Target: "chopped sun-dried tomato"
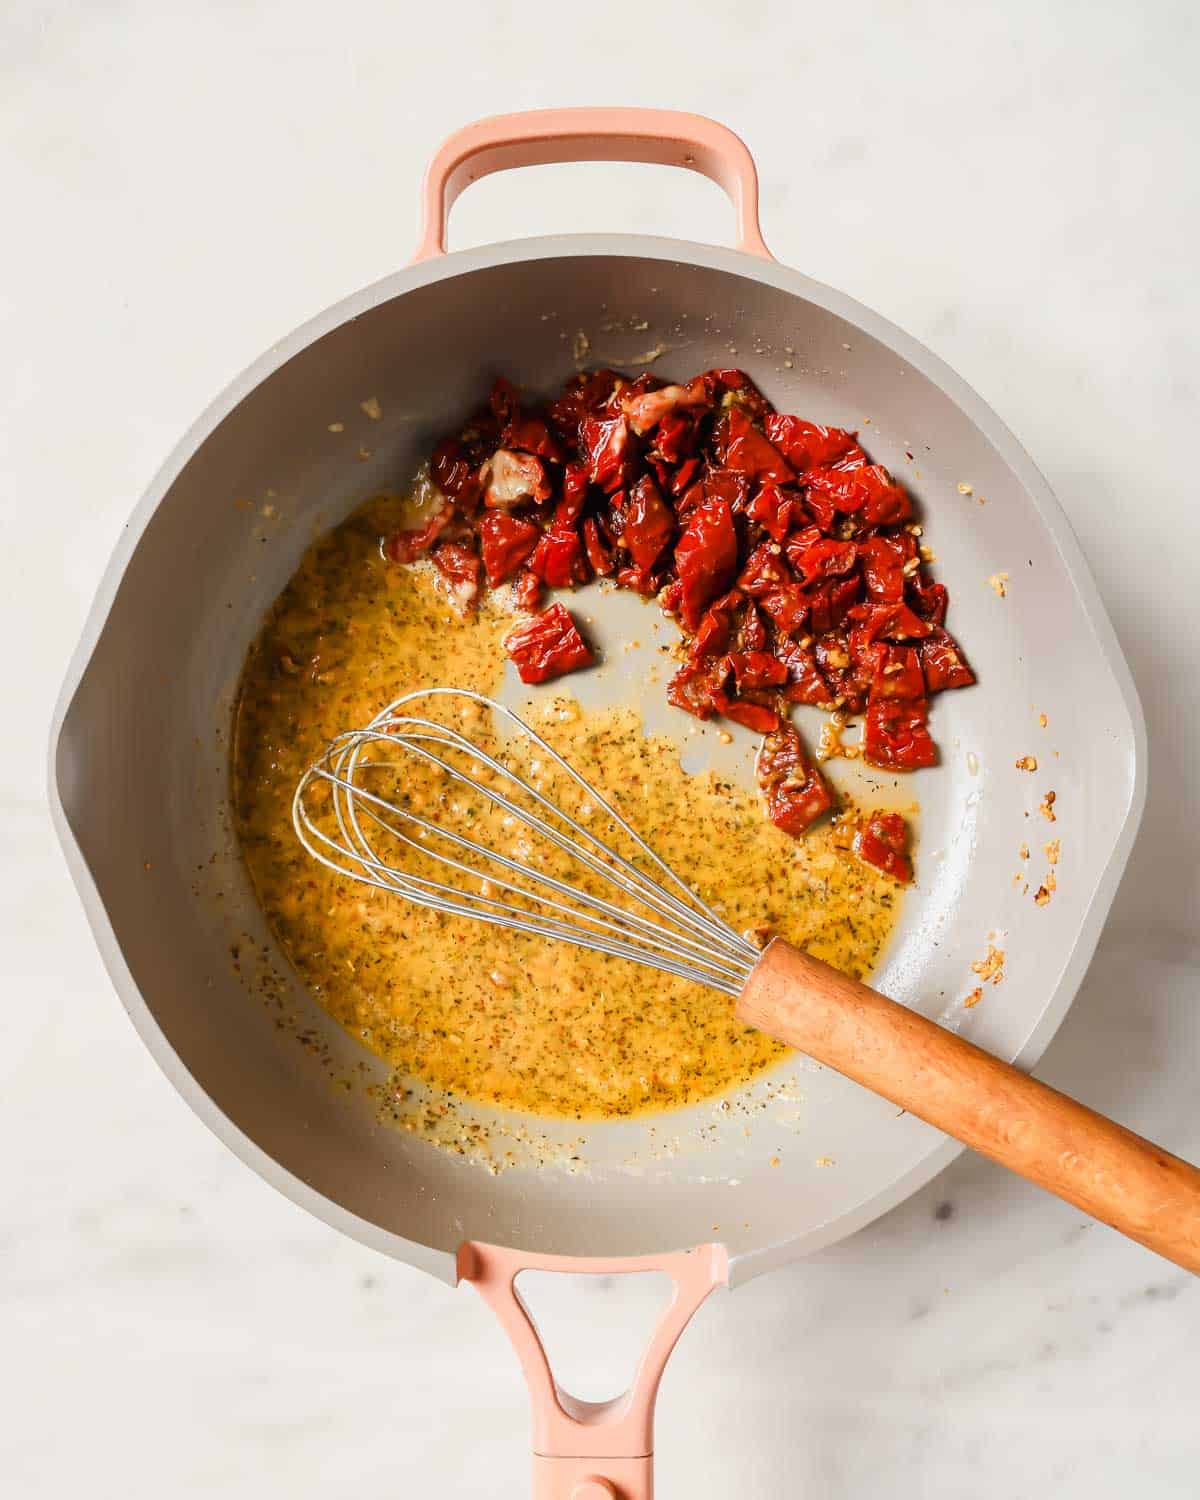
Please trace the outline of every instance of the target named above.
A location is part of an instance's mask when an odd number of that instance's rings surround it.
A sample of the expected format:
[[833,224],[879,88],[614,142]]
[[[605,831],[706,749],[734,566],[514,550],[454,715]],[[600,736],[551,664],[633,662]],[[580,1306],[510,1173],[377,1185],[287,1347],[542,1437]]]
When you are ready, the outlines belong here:
[[918,643],[918,652],[925,681],[926,691],[930,693],[967,686],[976,682],[974,674],[963,658],[956,641],[945,630],[931,626],[929,635]]
[[563,527],[556,524],[550,526],[541,536],[534,548],[530,562],[531,569],[551,588],[569,588],[587,581],[589,576],[583,544],[579,534],[573,527]]
[[643,475],[629,491],[622,542],[637,567],[645,571],[652,568],[675,530],[674,516],[654,480],[648,475]]
[[448,506],[431,517],[421,528],[403,529],[391,533],[384,542],[384,552],[390,560],[399,563],[410,563],[429,550],[437,538],[450,522],[452,518],[452,508]]
[[731,406],[718,425],[715,440],[720,462],[724,467],[753,478],[783,484],[791,483],[796,476],[776,447],[754,426],[746,412],[737,406]]
[[[666,383],[648,372],[628,381],[609,369],[577,375],[547,404],[526,404],[504,377],[460,434],[436,444],[429,477],[448,503],[420,527],[395,532],[384,541],[385,556],[399,563],[430,555],[465,609],[478,597],[481,569],[491,587],[513,579],[516,607],[531,615],[540,608],[544,586],[569,589],[597,575],[651,598],[680,623],[686,651],[668,690],[669,701],[704,719],[718,714],[769,735],[761,767],[771,817],[796,833],[829,804],[831,794],[784,715],[792,702],[864,714],[863,759],[889,771],[933,765],[937,753],[927,727],[929,695],[975,681],[957,643],[944,629],[949,595],[922,564],[909,494],[857,444],[856,434],[775,411],[743,371],[710,368],[685,383]],[[553,605],[510,636],[523,670],[555,675],[592,658],[566,612]]]
[[748,514],[761,525],[777,541],[783,541],[789,532],[805,525],[806,514],[798,491],[780,486],[771,481],[764,481],[758,487],[753,499],[748,506]]
[[614,566],[611,550],[600,530],[600,524],[596,517],[589,516],[584,520],[582,530],[585,550],[589,564],[596,575],[604,576],[612,573]]
[[856,832],[853,847],[858,857],[902,883],[910,883],[913,877],[912,863],[908,851],[909,833],[904,819],[899,813],[878,813],[871,816],[865,825]]
[[542,501],[551,497],[552,488],[542,461],[535,456],[499,447],[481,469],[480,477],[485,486],[484,505],[493,508],[514,506],[529,501]]
[[800,474],[817,467],[831,465],[855,447],[855,434],[838,428],[825,427],[791,415],[772,413],[765,418],[764,427],[767,437],[782,453],[790,465]]
[[832,794],[820,771],[809,757],[794,727],[785,724],[765,737],[759,753],[756,772],[771,821],[786,832],[795,836],[801,834],[818,817],[832,806]]
[[739,691],[777,686],[787,681],[788,669],[783,661],[768,652],[752,650],[732,653],[726,659],[732,671]]
[[580,463],[570,463],[565,466],[562,481],[562,492],[554,513],[554,523],[563,526],[573,525],[579,518],[585,508],[589,480],[587,467]]
[[505,649],[517,667],[521,681],[527,684],[537,684],[592,664],[595,657],[580,634],[570,613],[561,603],[555,602],[541,613],[517,626],[505,639]]
[[458,439],[446,439],[436,446],[430,459],[430,477],[437,488],[463,509],[473,509],[483,494],[477,464],[471,461],[463,444]]
[[704,500],[692,513],[675,547],[675,564],[681,586],[680,608],[684,623],[690,631],[697,627],[707,604],[730,586],[737,566],[737,539],[729,506],[723,499]]
[[541,534],[538,527],[530,520],[501,511],[486,512],[479,520],[476,528],[480,541],[483,565],[489,586],[497,586],[510,576],[531,554]]
[[544,586],[541,579],[527,567],[519,575],[515,584],[515,603],[520,612],[531,613],[537,611],[542,601]]
[[460,611],[465,613],[473,608],[478,597],[480,586],[481,561],[479,556],[461,544],[445,541],[436,546],[431,554],[433,562],[449,583],[452,596]]
[[580,426],[580,441],[591,481],[607,492],[620,487],[623,482],[630,435],[629,428],[623,415],[605,417],[586,417]]

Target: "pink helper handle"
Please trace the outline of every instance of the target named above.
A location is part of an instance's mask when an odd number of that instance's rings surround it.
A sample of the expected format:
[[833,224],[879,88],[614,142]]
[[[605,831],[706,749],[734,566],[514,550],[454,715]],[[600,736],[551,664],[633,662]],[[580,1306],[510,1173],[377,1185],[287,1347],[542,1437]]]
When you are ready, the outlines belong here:
[[[457,1279],[471,1281],[499,1319],[522,1365],[532,1405],[533,1500],[653,1500],[653,1418],[657,1390],[666,1361],[695,1310],[716,1286],[728,1283],[728,1256],[723,1245],[708,1244],[689,1251],[630,1258],[589,1258],[536,1255],[470,1240],[458,1247]],[[557,1386],[537,1330],[514,1285],[518,1274],[527,1270],[608,1275],[650,1271],[667,1272],[674,1285],[674,1295],[655,1328],[628,1392],[614,1400],[598,1403],[579,1401]]]
[[428,164],[423,187],[423,224],[414,263],[446,253],[445,231],[449,210],[465,186],[491,173],[517,167],[575,161],[627,161],[676,166],[701,173],[721,186],[732,200],[737,217],[739,250],[772,260],[762,237],[758,219],[758,180],[754,162],[744,142],[728,128],[703,116],[677,111],[631,108],[573,108],[531,111],[485,118],[460,129],[446,139]]

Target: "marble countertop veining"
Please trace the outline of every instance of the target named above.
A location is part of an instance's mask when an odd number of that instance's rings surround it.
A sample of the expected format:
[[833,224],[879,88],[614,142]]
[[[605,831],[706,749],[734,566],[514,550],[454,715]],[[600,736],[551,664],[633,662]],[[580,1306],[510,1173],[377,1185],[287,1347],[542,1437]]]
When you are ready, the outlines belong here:
[[[164,454],[215,392],[282,332],[405,260],[415,237],[417,184],[425,156],[447,131],[484,112],[576,102],[653,103],[710,112],[746,136],[762,169],[764,233],[780,258],[856,295],[923,339],[992,401],[1043,467],[1084,543],[1143,692],[1153,755],[1144,830],[1090,975],[1039,1073],[1184,1155],[1199,1160],[1200,889],[1195,458],[1198,335],[1197,20],[1187,4],[863,4],[851,11],[780,3],[493,7],[380,3],[26,3],[0,15],[0,176],[9,213],[0,244],[7,733],[0,742],[0,1059],[4,1208],[0,1220],[0,1469],[4,1491],[25,1496],[356,1496],[369,1492],[522,1495],[527,1482],[526,1405],[512,1356],[478,1301],[347,1241],[266,1189],[194,1120],[136,1040],[102,970],[48,827],[44,801],[44,727],[97,580],[129,510]],[[709,1302],[681,1344],[662,1387],[657,1438],[660,1494],[921,1497],[1194,1497],[1200,1484],[1196,1397],[1200,1296],[1195,1282],[981,1160],[965,1157],[905,1204],[841,1246]],[[728,209],[707,183],[645,169],[593,166],[479,184],[454,213],[456,244],[593,225],[712,240],[728,233]],[[602,1283],[573,1312],[613,1327],[617,1290]],[[581,1333],[563,1358],[595,1369]]]

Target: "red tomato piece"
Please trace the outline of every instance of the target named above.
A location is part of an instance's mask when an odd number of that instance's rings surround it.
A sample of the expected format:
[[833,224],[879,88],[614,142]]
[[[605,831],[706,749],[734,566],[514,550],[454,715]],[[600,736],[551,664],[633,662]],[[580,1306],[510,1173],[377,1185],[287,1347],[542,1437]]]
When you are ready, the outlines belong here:
[[974,674],[963,658],[957,643],[948,633],[939,627],[927,626],[928,636],[917,647],[927,693],[968,686],[977,681]]
[[622,537],[623,544],[630,554],[636,566],[645,571],[653,567],[674,531],[675,525],[673,513],[664,500],[658,487],[649,475],[644,475],[631,489],[625,511],[625,527]]
[[623,415],[603,417],[585,417],[581,424],[579,438],[591,481],[609,493],[622,485],[625,475],[626,460],[629,450],[629,427]]
[[870,643],[882,637],[892,641],[924,639],[932,634],[934,627],[919,617],[903,602],[887,604],[868,604],[856,606],[849,614],[859,623],[855,628],[862,631],[861,640]]
[[700,460],[696,456],[683,460],[676,469],[669,488],[671,494],[675,497],[682,495],[691,485],[700,466]]
[[805,585],[837,576],[843,576],[853,571],[857,561],[858,549],[854,542],[823,538],[800,545],[794,545],[802,539],[797,536],[785,548],[789,561],[801,574]]
[[704,497],[708,499],[716,498],[726,500],[734,514],[740,514],[748,508],[752,482],[747,476],[729,469],[709,467],[704,476],[703,483]]
[[909,831],[903,817],[896,813],[875,813],[856,834],[853,847],[857,856],[902,883],[910,883],[913,877],[913,866],[908,852]]
[[710,719],[717,710],[715,698],[722,690],[726,675],[726,670],[723,660],[701,658],[687,662],[677,671],[668,684],[666,694],[671,704],[701,719]]
[[449,523],[453,515],[453,508],[449,504],[431,518],[421,527],[394,531],[384,542],[384,551],[389,560],[399,563],[411,563],[430,548],[439,535]]
[[856,434],[837,428],[827,427],[809,422],[796,416],[775,413],[765,417],[764,428],[766,435],[798,473],[802,473],[815,467],[831,465],[856,447]]
[[727,658],[727,664],[732,671],[739,693],[748,690],[766,688],[780,685],[787,681],[788,673],[786,665],[775,656],[758,650],[731,653]]
[[904,598],[904,565],[917,555],[915,539],[907,531],[895,535],[877,535],[866,538],[860,544],[864,582],[870,599],[883,603],[898,603]]
[[501,511],[494,511],[483,514],[476,526],[481,545],[483,566],[489,585],[495,586],[503,582],[523,564],[533,551],[540,536],[539,528],[530,520]]
[[777,544],[763,541],[749,555],[738,577],[738,587],[746,594],[753,598],[763,597],[779,589],[794,585],[795,579]]
[[911,502],[906,492],[892,480],[886,469],[878,465],[865,465],[854,468],[826,467],[807,472],[803,478],[808,503],[812,506],[816,497],[825,496],[840,514],[861,513],[862,520],[870,527],[896,524],[909,518],[912,511]]
[[773,588],[758,596],[758,603],[773,622],[777,630],[784,636],[794,636],[801,633],[809,618],[809,600],[796,583]]
[[518,609],[526,613],[534,613],[539,607],[542,600],[544,587],[540,578],[528,568],[520,573],[515,585],[515,602]]
[[581,425],[585,418],[600,413],[618,386],[618,376],[611,370],[604,369],[572,377],[562,395],[546,407],[546,418],[563,440],[572,444],[578,443]]
[[589,517],[584,520],[582,529],[584,546],[588,561],[595,575],[603,576],[611,574],[614,566],[612,554],[605,540],[601,535],[597,518]]
[[462,509],[471,510],[477,505],[483,493],[477,465],[470,459],[463,444],[455,439],[445,439],[434,448],[430,463],[430,476],[435,486]]
[[539,502],[550,498],[553,489],[541,460],[530,454],[519,453],[500,447],[480,469],[480,480],[485,485],[484,502],[488,508],[505,508],[531,501]]
[[943,626],[948,605],[948,594],[944,585],[932,581],[922,568],[918,568],[906,578],[907,592],[915,612],[936,626]]
[[530,563],[531,568],[550,588],[567,588],[587,582],[589,576],[582,541],[574,527],[561,527],[556,524],[550,526],[542,535],[534,548]]
[[461,544],[450,542],[444,542],[435,547],[431,555],[434,563],[450,585],[452,595],[460,611],[465,614],[473,608],[479,595],[481,564],[480,557]]
[[713,603],[704,614],[698,625],[689,648],[689,653],[692,657],[715,656],[723,655],[727,650],[732,637],[733,609],[738,597],[736,591]]
[[673,411],[661,420],[656,430],[651,451],[653,455],[672,465],[678,465],[694,452],[698,434],[698,426],[694,417]]
[[580,634],[572,616],[561,603],[555,602],[544,611],[519,625],[505,638],[505,649],[516,665],[522,683],[537,684],[592,664],[594,660],[593,653]]
[[685,625],[690,631],[696,628],[708,603],[726,590],[732,582],[737,564],[737,539],[729,504],[722,499],[707,499],[689,515],[686,527],[676,543],[674,557],[680,586],[680,611]]
[[784,688],[784,696],[787,701],[827,708],[832,706],[833,695],[818,668],[813,646],[804,647],[793,641],[776,641],[775,651],[787,670],[787,682]]
[[934,765],[937,760],[937,752],[926,726],[927,706],[924,699],[908,701],[885,698],[872,698],[867,707],[862,740],[864,760],[877,768],[891,770],[911,770]]
[[647,597],[657,594],[661,586],[661,579],[658,575],[631,564],[616,569],[615,578],[618,585]]
[[715,435],[716,448],[721,465],[752,478],[786,484],[794,481],[796,476],[776,447],[754,426],[745,411],[736,405],[730,407],[720,422]]
[[563,452],[561,446],[550,432],[545,420],[538,416],[517,412],[502,430],[502,441],[506,447],[533,454],[541,458],[557,462],[563,462]]
[[562,493],[554,514],[555,525],[569,526],[575,524],[582,512],[587,499],[588,479],[588,471],[584,465],[577,463],[568,463],[563,471]]
[[761,525],[776,541],[783,541],[789,532],[803,526],[808,519],[798,491],[783,488],[768,480],[760,484],[748,508],[748,514]]
[[765,738],[758,757],[756,775],[766,802],[768,815],[777,826],[794,837],[803,833],[818,817],[832,806],[832,794],[820,771],[810,758],[794,727],[785,723]]
[[659,440],[662,436],[661,427],[680,411],[709,404],[703,392],[679,385],[668,385],[657,389],[622,396],[621,408],[634,432],[640,435],[648,434],[656,425],[660,427]]
[[760,734],[768,734],[777,729],[781,722],[778,712],[764,705],[730,697],[722,690],[717,690],[713,696],[714,705],[721,715]]
[[887,650],[871,686],[871,702],[884,699],[910,702],[923,700],[925,696],[925,684],[917,650],[911,647],[890,646]]
[[832,580],[821,583],[805,592],[809,605],[809,624],[813,634],[824,634],[840,625],[856,602],[860,586],[859,578],[855,577],[842,580]]

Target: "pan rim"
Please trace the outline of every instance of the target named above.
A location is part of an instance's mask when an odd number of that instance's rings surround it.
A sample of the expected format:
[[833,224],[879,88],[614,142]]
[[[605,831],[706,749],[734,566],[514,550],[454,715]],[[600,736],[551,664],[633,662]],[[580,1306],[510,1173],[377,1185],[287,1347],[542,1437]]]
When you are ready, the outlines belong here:
[[[335,329],[410,291],[461,275],[523,261],[610,256],[659,260],[725,272],[774,287],[832,312],[887,347],[946,394],[997,451],[1025,489],[1057,549],[1126,711],[1130,779],[1121,822],[1062,970],[1032,1030],[1010,1061],[1032,1069],[1069,1011],[1094,954],[1141,821],[1147,786],[1147,739],[1144,717],[1133,677],[1081,547],[1050,485],[1018,440],[980,395],[931,351],[896,325],[848,295],[776,262],[735,250],[662,237],[587,234],[508,241],[449,254],[396,271],[329,306],[264,352],[226,386],[189,427],[154,475],[123,529],[100,579],[57,698],[48,745],[48,800],[51,820],[110,979],[139,1035],[167,1077],[207,1127],[263,1179],[331,1226],[453,1284],[456,1278],[453,1252],[433,1249],[353,1214],[269,1156],[215,1104],[165,1037],[127,967],[101,897],[71,828],[59,784],[59,749],[64,726],[130,561],[162,500],[204,442],[250,393],[294,357]],[[906,1174],[852,1209],[800,1235],[731,1258],[730,1285],[837,1242],[893,1207],[929,1181],[964,1149],[955,1141],[940,1137]]]

